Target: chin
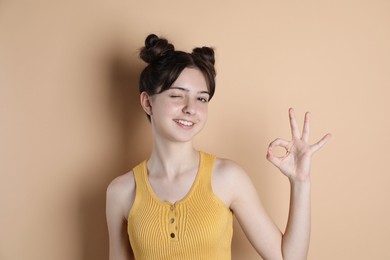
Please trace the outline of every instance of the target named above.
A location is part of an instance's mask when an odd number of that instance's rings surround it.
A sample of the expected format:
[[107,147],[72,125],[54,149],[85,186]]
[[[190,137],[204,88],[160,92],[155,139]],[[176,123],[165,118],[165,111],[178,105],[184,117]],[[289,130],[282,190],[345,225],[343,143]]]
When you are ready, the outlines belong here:
[[196,135],[196,134],[194,135],[186,135],[176,136],[171,139],[172,141],[177,142],[183,143],[190,142],[193,140]]
[[189,142],[193,140],[195,136],[201,132],[201,129],[200,129],[196,131],[195,130],[190,132],[184,133],[178,133],[175,135],[171,135],[171,140],[177,142]]

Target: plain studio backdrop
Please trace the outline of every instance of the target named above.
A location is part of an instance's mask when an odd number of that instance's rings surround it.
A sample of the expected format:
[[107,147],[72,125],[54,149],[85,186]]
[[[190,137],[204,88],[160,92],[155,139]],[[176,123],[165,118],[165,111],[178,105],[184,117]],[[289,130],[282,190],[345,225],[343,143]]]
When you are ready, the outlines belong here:
[[[195,141],[196,148],[237,161],[250,174],[267,211],[283,231],[288,215],[289,187],[287,179],[265,159],[266,149],[270,141],[278,137],[291,138],[287,111],[290,106],[295,108],[300,126],[306,109],[312,113],[311,143],[330,131],[334,138],[313,158],[312,175],[312,233],[309,260],[348,259],[390,259],[388,235],[390,231],[390,171],[390,115],[390,2],[385,0],[285,1],[185,1],[173,0],[163,1],[97,0],[66,1],[62,0],[12,1],[2,0],[0,6],[0,260],[43,259],[68,260],[103,260],[108,258],[108,237],[105,218],[105,189],[113,178],[126,172],[148,155],[151,149],[150,126],[139,104],[137,80],[144,65],[138,58],[138,52],[148,34],[152,32],[169,38],[178,49],[189,51],[196,46],[213,46],[216,50],[217,85],[216,94],[210,104],[208,124]],[[232,254],[234,260],[260,260],[235,221]]]

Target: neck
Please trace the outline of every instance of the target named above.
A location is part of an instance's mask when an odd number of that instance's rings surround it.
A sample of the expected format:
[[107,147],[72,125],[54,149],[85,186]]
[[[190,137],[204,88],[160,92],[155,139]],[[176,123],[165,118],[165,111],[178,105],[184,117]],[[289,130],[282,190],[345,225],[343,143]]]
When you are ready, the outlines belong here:
[[173,178],[182,172],[189,168],[193,167],[197,167],[199,162],[199,152],[194,149],[192,142],[178,143],[170,142],[166,142],[161,143],[154,139],[153,148],[150,159],[148,161],[148,168],[151,174],[161,174],[166,175]]

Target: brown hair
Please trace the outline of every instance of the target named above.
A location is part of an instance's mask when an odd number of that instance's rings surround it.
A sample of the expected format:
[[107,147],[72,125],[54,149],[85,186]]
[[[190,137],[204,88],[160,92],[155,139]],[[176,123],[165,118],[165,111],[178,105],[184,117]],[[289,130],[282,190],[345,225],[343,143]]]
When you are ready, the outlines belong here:
[[141,73],[139,83],[139,90],[141,94],[144,91],[150,95],[158,94],[170,88],[185,68],[198,68],[203,74],[207,83],[210,96],[209,101],[215,93],[215,80],[216,72],[214,67],[215,61],[213,48],[207,47],[194,48],[191,54],[189,53],[181,51],[176,51],[173,45],[163,38],[160,38],[154,34],[149,34],[145,40],[145,46],[141,48],[140,54],[140,58],[148,64]]

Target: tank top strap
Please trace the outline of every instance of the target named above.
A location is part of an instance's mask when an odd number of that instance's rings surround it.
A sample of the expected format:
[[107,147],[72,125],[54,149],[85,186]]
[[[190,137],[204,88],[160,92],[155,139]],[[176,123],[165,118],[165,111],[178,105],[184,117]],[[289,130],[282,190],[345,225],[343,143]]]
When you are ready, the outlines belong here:
[[148,192],[147,185],[145,181],[145,174],[147,174],[146,169],[146,165],[147,161],[145,159],[144,161],[140,163],[136,166],[133,168],[133,172],[134,176],[136,189],[135,190],[135,198],[131,209],[129,213],[129,216],[138,209],[138,207],[142,201],[146,199],[150,196]]
[[209,191],[213,190],[212,189],[211,183],[212,173],[216,156],[214,155],[203,152],[201,152],[201,162],[199,168],[199,173],[201,173],[199,182],[203,184],[205,188]]
[[133,171],[137,187],[142,187],[146,188],[145,178],[144,177],[146,173],[147,175],[146,169],[146,165],[147,161],[145,160],[133,168]]

